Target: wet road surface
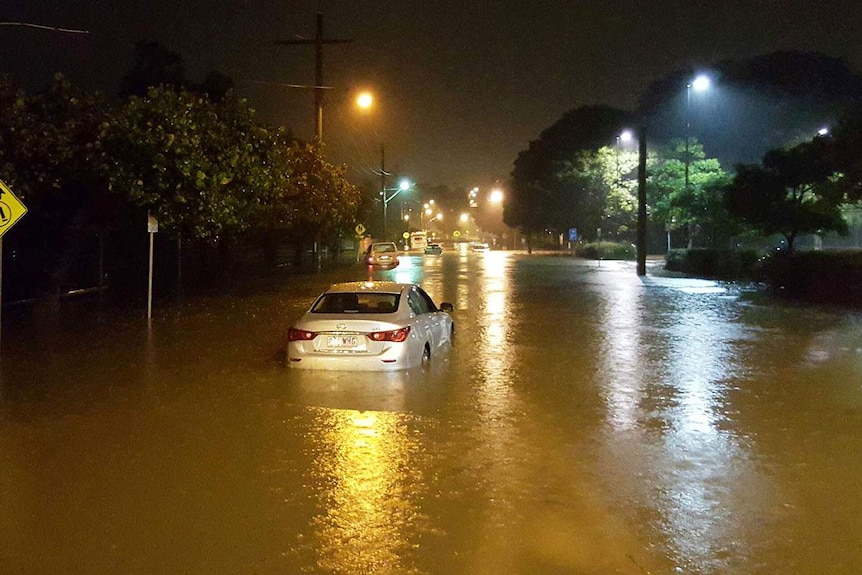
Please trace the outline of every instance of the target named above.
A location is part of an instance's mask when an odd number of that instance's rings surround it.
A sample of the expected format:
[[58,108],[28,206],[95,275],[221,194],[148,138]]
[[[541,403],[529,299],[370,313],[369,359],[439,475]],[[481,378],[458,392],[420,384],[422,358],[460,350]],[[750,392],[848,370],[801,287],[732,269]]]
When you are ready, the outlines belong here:
[[862,573],[862,315],[835,309],[786,304],[736,286],[650,275],[640,280],[631,264],[493,252],[407,257],[396,270],[374,273],[374,278],[420,282],[435,300],[455,303],[456,342],[430,369],[385,375],[288,371],[282,364],[282,332],[328,283],[364,278],[364,267],[255,284],[226,296],[192,298],[158,307],[150,328],[138,309],[120,311],[89,302],[64,302],[58,309],[34,307],[4,309],[0,423],[0,573],[189,573],[462,574]]

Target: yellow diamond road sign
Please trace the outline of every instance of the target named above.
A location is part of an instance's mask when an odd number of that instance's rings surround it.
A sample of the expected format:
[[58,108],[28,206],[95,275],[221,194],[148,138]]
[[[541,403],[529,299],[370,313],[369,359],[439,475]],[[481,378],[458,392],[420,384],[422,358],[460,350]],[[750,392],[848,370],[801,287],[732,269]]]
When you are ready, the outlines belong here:
[[23,204],[1,180],[0,183],[0,238],[27,212],[27,208]]

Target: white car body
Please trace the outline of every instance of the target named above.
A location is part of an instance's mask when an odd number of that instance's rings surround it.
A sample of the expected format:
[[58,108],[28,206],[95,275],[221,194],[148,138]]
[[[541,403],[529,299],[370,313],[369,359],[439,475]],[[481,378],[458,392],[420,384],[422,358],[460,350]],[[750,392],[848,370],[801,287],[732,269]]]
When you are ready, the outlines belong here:
[[448,311],[452,310],[451,304],[444,303],[438,308],[422,288],[414,284],[369,281],[335,284],[322,293],[308,311],[288,329],[287,364],[290,368],[327,370],[388,371],[406,369],[425,364],[451,343],[455,325]]

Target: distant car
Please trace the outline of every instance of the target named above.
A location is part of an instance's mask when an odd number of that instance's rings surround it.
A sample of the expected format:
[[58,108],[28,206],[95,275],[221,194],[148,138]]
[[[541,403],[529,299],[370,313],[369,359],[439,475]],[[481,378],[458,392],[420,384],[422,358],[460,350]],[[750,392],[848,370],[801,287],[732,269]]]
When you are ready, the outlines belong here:
[[477,242],[473,242],[471,245],[471,251],[476,252],[484,252],[489,250],[489,247],[487,243]]
[[370,266],[388,268],[399,266],[398,250],[396,244],[392,242],[378,242],[370,245],[365,254],[365,263]]
[[424,249],[424,253],[430,255],[438,255],[442,254],[442,247],[438,244],[430,244]]
[[287,365],[292,368],[329,370],[392,371],[430,364],[432,357],[451,344],[455,323],[449,313],[454,309],[450,303],[443,303],[438,307],[422,288],[415,284],[370,281],[334,284],[320,295],[308,311],[287,330]]

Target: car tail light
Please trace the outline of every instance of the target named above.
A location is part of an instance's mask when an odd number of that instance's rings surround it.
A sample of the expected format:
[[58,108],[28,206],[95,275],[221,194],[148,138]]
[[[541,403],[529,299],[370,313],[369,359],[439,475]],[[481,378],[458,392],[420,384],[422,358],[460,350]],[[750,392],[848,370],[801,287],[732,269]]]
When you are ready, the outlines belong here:
[[410,325],[402,328],[394,330],[382,332],[372,332],[368,334],[369,339],[376,341],[405,342],[410,332]]
[[288,341],[305,341],[312,340],[318,335],[314,332],[308,331],[294,328],[290,327],[288,330]]

